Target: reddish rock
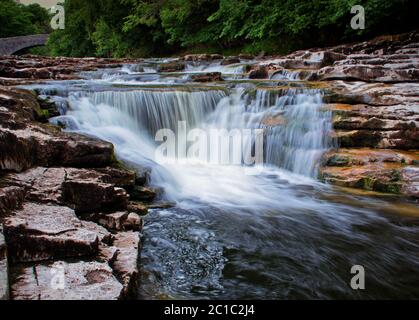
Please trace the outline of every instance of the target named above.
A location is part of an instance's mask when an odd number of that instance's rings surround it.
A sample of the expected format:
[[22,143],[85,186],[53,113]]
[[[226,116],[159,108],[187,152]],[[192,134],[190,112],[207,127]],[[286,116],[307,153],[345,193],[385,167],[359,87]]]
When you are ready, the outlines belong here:
[[122,212],[118,212],[107,214],[93,214],[88,218],[92,220],[109,230],[114,231],[140,231],[143,226],[143,221],[138,214],[134,213],[129,213],[124,211]]
[[19,208],[23,202],[25,197],[25,192],[23,188],[19,187],[12,186],[10,187],[0,188],[0,216],[4,215],[15,209]]
[[221,65],[226,66],[224,65],[228,65],[240,63],[240,59],[241,58],[232,56],[230,57],[226,57],[221,63]]
[[223,81],[222,76],[220,72],[210,72],[212,73],[208,73],[193,75],[191,76],[191,80],[194,82],[200,82],[204,83],[209,82]]
[[3,234],[1,228],[0,230],[0,300],[8,300],[9,298],[9,276],[8,265],[7,254],[6,245]]
[[127,209],[129,212],[133,212],[141,216],[147,215],[148,211],[147,206],[142,203],[138,202],[129,202],[127,208]]
[[84,262],[70,263],[59,261],[52,263],[40,264],[30,267],[17,268],[14,272],[14,276],[11,288],[11,295],[14,300],[76,300],[80,301],[85,300],[119,300],[122,295],[123,286],[118,281],[113,274],[112,270],[106,263],[92,262]]
[[123,297],[127,298],[135,296],[137,292],[139,283],[138,261],[139,257],[140,243],[139,234],[136,232],[122,232],[124,233],[119,233],[115,236],[115,240],[113,244],[119,251],[116,260],[113,264],[112,267],[118,279],[123,285]]
[[90,176],[88,174],[84,175],[84,179],[80,179],[77,174],[73,176],[69,174],[64,182],[62,186],[62,192],[63,202],[75,209],[77,213],[82,213],[106,211],[107,212],[117,210],[124,210],[127,208],[128,200],[128,195],[124,189],[116,187],[112,184],[101,182],[93,172]]
[[158,68],[159,72],[179,72],[184,71],[185,67],[185,63],[181,61],[174,61],[176,62],[172,62],[161,64],[160,64]]
[[403,169],[402,174],[402,179],[404,182],[402,189],[402,193],[408,196],[413,197],[419,199],[419,167],[415,167],[411,166],[412,167],[407,167]]
[[251,71],[250,72],[248,77],[250,78],[248,79],[267,79],[269,78],[269,74],[267,68],[263,66],[259,66],[258,68]]
[[9,255],[14,262],[19,262],[38,261],[70,257],[93,256],[97,251],[99,242],[97,233],[90,231],[83,226],[81,221],[77,218],[73,210],[66,207],[25,203],[22,210],[15,211],[13,216],[6,218],[4,222],[4,232],[6,240],[9,245]]

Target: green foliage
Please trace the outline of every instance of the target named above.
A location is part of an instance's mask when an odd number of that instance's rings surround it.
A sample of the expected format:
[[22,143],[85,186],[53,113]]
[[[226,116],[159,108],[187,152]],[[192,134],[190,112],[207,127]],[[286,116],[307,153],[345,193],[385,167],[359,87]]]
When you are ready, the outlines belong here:
[[0,0],[0,38],[5,37],[20,36],[24,35],[46,33],[50,32],[49,21],[50,19],[48,11],[37,4],[27,5],[20,4],[13,0]]
[[[181,52],[205,52],[236,53],[242,51],[252,53],[284,53],[292,50],[317,46],[335,45],[344,41],[355,41],[382,34],[408,31],[418,27],[417,13],[419,5],[417,0],[88,0],[65,0],[66,18],[66,29],[53,32],[50,42],[54,54],[76,56],[93,55],[110,57],[164,55]],[[352,16],[350,12],[351,7],[357,4],[364,5],[366,12],[366,30],[351,30],[350,23]]]

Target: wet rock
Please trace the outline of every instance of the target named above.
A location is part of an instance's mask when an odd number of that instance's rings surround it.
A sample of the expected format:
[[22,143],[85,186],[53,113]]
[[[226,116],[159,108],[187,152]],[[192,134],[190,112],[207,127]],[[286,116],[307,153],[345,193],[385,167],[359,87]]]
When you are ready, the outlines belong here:
[[419,121],[392,120],[390,119],[381,119],[377,117],[363,118],[365,117],[345,117],[339,116],[333,118],[333,125],[335,129],[342,130],[384,130],[384,131],[391,130],[414,130],[419,127]]
[[369,81],[382,82],[388,82],[392,83],[397,82],[411,82],[419,80],[419,70],[415,68],[405,69],[395,69],[387,67],[371,65],[366,66],[364,65],[342,65],[338,66],[328,67],[321,69],[318,73],[319,80],[346,80],[350,81],[357,80],[371,82]]
[[6,218],[4,222],[4,234],[9,245],[9,255],[14,262],[23,262],[38,261],[71,257],[91,256],[97,252],[99,242],[97,233],[90,231],[84,227],[82,223],[76,216],[73,210],[69,208],[60,206],[44,205],[32,203],[25,203],[22,209],[14,212],[14,216]]
[[127,298],[136,296],[139,283],[138,261],[139,257],[140,243],[139,234],[136,232],[123,232],[116,235],[113,245],[119,249],[116,260],[113,264],[112,267],[118,279],[123,285],[123,297]]
[[267,68],[263,66],[258,66],[257,69],[255,69],[251,71],[250,72],[248,77],[250,78],[248,79],[267,79],[269,78],[269,74]]
[[136,201],[140,201],[150,202],[154,200],[156,198],[157,194],[157,190],[150,188],[139,186],[135,186],[135,187],[130,193],[130,199]]
[[[163,201],[159,202],[153,202],[152,204],[148,204],[147,207],[150,209],[165,209],[172,208],[176,206],[176,203],[174,202],[166,201]],[[130,210],[133,211],[135,212],[135,210]],[[147,214],[147,213],[148,212],[144,213]]]
[[407,167],[403,169],[402,174],[402,179],[404,182],[402,189],[402,193],[408,196],[416,198],[419,198],[419,167],[415,167],[411,166],[412,167]]
[[321,169],[321,177],[323,181],[336,185],[345,187],[356,188],[380,192],[400,194],[404,183],[401,174],[401,168],[395,168],[391,166],[377,165],[371,164],[373,165],[346,167],[342,168],[336,167],[329,167]]
[[255,56],[251,54],[241,53],[240,52],[239,57],[240,59],[247,60],[251,60],[255,59]]
[[90,219],[96,222],[107,229],[113,231],[141,231],[143,226],[143,222],[139,215],[135,213],[123,212],[114,212],[116,213],[102,214],[95,214],[90,216]]
[[414,151],[409,151],[361,148],[363,149],[342,149],[329,151],[323,156],[321,174],[322,179],[326,182],[346,187],[357,188],[374,191],[391,193],[402,194],[412,197],[417,197],[417,188],[419,184],[419,177],[417,169],[414,165],[419,158],[419,153]]
[[128,203],[128,195],[124,189],[117,187],[113,184],[100,181],[102,177],[93,171],[83,170],[81,171],[71,171],[67,172],[66,180],[62,183],[62,194],[63,202],[75,209],[77,213],[101,212],[102,211],[108,212],[116,210],[125,210]]
[[114,276],[112,270],[106,263],[92,262],[67,263],[67,262],[58,261],[53,263],[39,264],[32,267],[25,267],[15,271],[14,277],[11,288],[12,299],[19,300],[119,300],[123,289],[122,285]]
[[190,55],[186,55],[184,58],[185,61],[192,62],[201,62],[214,60],[223,59],[224,57],[220,55],[216,54],[212,55],[206,54],[192,54]]
[[1,228],[0,229],[0,300],[8,300],[9,298],[9,276],[8,267],[7,254],[6,245],[3,234]]
[[180,72],[184,70],[185,68],[185,63],[181,61],[174,61],[176,62],[172,62],[161,64],[158,67],[159,72]]
[[203,82],[201,83],[211,82],[222,81],[222,74],[219,72],[213,72],[209,73],[193,75],[191,76],[191,80],[194,82]]
[[106,214],[102,214],[98,215],[97,219],[95,219],[98,223],[109,230],[123,231],[123,225],[124,221],[128,218],[128,212],[115,212],[117,213]]
[[211,54],[210,56],[211,60],[220,60],[224,59],[224,56],[220,54]]
[[118,187],[125,188],[132,188],[135,184],[143,178],[140,177],[138,178],[135,172],[130,170],[124,169],[120,169],[109,167],[104,168],[100,168],[95,170],[95,171],[101,174],[100,180],[105,183],[113,184]]
[[132,201],[128,203],[127,209],[129,212],[133,212],[141,216],[147,215],[148,214],[148,210],[147,206],[141,203],[137,202],[132,202]]
[[25,196],[25,191],[24,189],[20,187],[11,186],[9,187],[0,188],[0,216],[10,213],[10,211],[14,210],[20,207],[24,200]]
[[123,223],[123,230],[130,231],[142,231],[144,225],[144,221],[143,220],[137,213],[131,212]]
[[240,63],[240,58],[232,56],[233,57],[226,57],[221,63],[221,65],[226,66],[224,65],[228,65]]

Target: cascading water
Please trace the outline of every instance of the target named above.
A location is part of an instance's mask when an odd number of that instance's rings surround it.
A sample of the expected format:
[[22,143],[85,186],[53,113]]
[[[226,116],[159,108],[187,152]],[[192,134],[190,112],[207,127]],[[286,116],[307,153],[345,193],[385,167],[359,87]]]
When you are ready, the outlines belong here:
[[[211,84],[173,84],[174,78],[184,81],[192,70],[169,78],[136,70],[128,72],[114,70],[119,82],[103,79],[101,72],[89,74],[86,81],[44,85],[40,93],[47,95],[59,95],[58,101],[67,100],[66,114],[53,120],[65,124],[68,130],[98,137],[113,143],[118,157],[135,168],[151,168],[151,184],[164,188],[166,198],[177,203],[175,208],[152,210],[146,218],[142,256],[141,298],[226,298],[231,299],[386,298],[419,297],[418,280],[419,261],[417,257],[419,228],[406,217],[400,218],[398,211],[409,212],[410,204],[396,200],[346,193],[315,181],[320,156],[334,144],[330,138],[331,113],[322,109],[322,92],[293,80],[291,85],[269,81],[227,81],[223,90]],[[178,121],[185,121],[189,129],[200,128],[206,132],[216,129],[264,129],[264,166],[254,165],[220,164],[202,160],[165,163],[156,158],[156,131],[166,128],[176,131]],[[349,285],[351,266],[361,263],[370,274],[366,292],[354,291]],[[255,141],[251,138],[241,142],[251,142],[245,152],[252,153]],[[399,280],[399,274],[405,275],[403,284]],[[223,153],[236,150],[230,146]],[[156,87],[155,80],[162,84]]]

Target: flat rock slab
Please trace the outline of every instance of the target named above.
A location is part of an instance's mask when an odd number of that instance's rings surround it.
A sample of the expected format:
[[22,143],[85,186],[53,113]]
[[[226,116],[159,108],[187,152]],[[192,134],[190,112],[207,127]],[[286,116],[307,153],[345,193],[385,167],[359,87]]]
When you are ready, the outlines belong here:
[[86,228],[77,217],[72,209],[60,206],[45,205],[32,203],[26,203],[21,210],[16,211],[14,216],[6,218],[4,224],[4,232],[8,245],[9,255],[14,262],[27,262],[70,257],[90,256],[97,253],[99,240],[98,234]]
[[16,300],[117,300],[121,298],[123,287],[119,281],[114,276],[111,269],[106,263],[92,262],[82,262],[74,263],[56,262],[49,264],[41,264],[19,270],[15,270],[11,292],[12,298]]
[[9,291],[8,272],[8,267],[7,254],[5,240],[3,235],[0,229],[0,300],[7,300],[9,297]]

